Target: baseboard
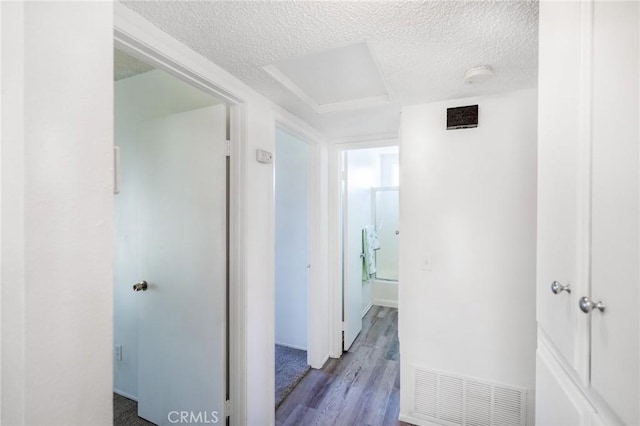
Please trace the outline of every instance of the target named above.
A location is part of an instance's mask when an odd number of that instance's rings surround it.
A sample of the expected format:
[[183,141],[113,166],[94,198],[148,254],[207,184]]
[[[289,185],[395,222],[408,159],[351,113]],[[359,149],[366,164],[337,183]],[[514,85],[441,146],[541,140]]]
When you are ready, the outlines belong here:
[[312,368],[317,369],[322,369],[328,361],[330,357],[329,358],[329,354],[327,354],[319,364],[319,367],[314,367],[316,366],[311,365]]
[[373,304],[374,305],[378,306],[394,308],[398,308],[398,302],[397,300],[387,299],[374,299]]
[[372,303],[368,303],[370,304],[364,309],[362,313],[362,317],[364,317],[372,307],[373,305]]
[[277,342],[274,343],[277,345],[282,346],[294,349],[300,350],[307,351],[307,348],[289,344],[285,343]]
[[137,402],[138,400],[137,396],[132,395],[126,392],[124,392],[115,388],[113,388],[113,393],[117,394],[124,397]]
[[418,426],[444,426],[438,423],[435,423],[422,419],[414,417],[409,415],[405,415],[401,413],[399,416],[399,420],[403,422]]

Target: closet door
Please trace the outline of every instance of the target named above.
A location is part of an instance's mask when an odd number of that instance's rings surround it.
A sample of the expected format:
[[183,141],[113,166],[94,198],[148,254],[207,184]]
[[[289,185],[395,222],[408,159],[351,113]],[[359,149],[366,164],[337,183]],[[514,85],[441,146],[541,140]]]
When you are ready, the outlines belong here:
[[640,352],[639,347],[640,325],[639,309],[640,257],[640,199],[639,101],[640,85],[639,6],[637,2],[594,2],[593,37],[593,65],[592,246],[592,277],[590,298],[594,302],[602,301],[606,307],[602,313],[596,308],[589,314],[591,321],[591,387],[609,406],[622,423],[632,425],[640,424]]
[[[578,158],[580,150],[579,125],[580,82],[577,77],[580,73],[580,2],[548,2],[540,5],[539,103],[538,192],[537,279],[537,319],[540,330],[539,337],[557,357],[561,357],[565,365],[574,366],[577,357],[575,339],[578,314],[575,297],[578,285],[576,271],[578,200]],[[566,291],[552,292],[551,286],[554,281],[563,286],[570,286],[571,292]]]

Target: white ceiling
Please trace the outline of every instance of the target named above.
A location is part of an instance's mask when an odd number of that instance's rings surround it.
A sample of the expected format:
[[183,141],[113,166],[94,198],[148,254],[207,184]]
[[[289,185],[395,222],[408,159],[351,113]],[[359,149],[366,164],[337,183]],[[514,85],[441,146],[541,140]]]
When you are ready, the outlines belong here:
[[[398,132],[399,106],[537,87],[537,43],[538,1],[491,1],[471,0],[413,2],[407,1],[214,1],[200,2],[182,1],[124,2],[127,6],[194,50],[225,69],[256,90],[333,138]],[[387,92],[384,102],[362,103],[363,108],[344,110],[340,108],[318,109],[317,106],[334,98],[349,102],[343,95],[355,91],[348,89],[338,91],[342,79],[323,78],[321,73],[306,81],[300,79],[301,64],[312,55],[351,45],[366,41]],[[476,65],[491,65],[495,77],[475,87],[463,82],[464,71]],[[273,65],[291,81],[298,77],[296,86],[302,90],[303,95],[272,75]],[[300,87],[314,80],[318,82],[317,90]],[[288,65],[289,71],[298,67],[298,74],[286,74]],[[361,95],[351,93],[354,102]],[[304,94],[317,103],[316,108]]]
[[391,99],[383,75],[366,42],[366,40],[358,43],[347,45],[305,55],[288,58],[264,67],[274,78],[320,113],[342,110],[355,109],[366,106],[388,103]]

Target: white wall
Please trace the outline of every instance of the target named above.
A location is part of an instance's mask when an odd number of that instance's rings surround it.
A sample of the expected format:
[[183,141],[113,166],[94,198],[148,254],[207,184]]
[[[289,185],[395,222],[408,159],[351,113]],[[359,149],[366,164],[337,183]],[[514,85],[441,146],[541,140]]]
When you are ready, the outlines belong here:
[[114,296],[114,345],[122,345],[122,361],[114,360],[114,389],[117,393],[136,399],[138,394],[138,296],[131,289],[132,284],[145,278],[141,276],[140,230],[142,225],[140,221],[138,202],[140,196],[137,191],[138,179],[136,172],[138,168],[137,127],[140,122],[153,118],[169,115],[220,103],[209,95],[160,70],[154,70],[143,74],[117,81],[115,85],[115,144],[120,147],[120,192],[115,198],[115,227]]
[[2,424],[112,424],[112,291],[113,197],[112,193],[113,77],[113,36],[112,3],[94,3],[2,2],[2,189],[2,345]]
[[[535,318],[537,92],[533,89],[480,98],[460,99],[403,108],[401,132],[401,195],[400,218],[403,235],[400,246],[399,338],[401,346],[401,414],[408,417],[414,406],[413,366],[445,371],[527,388],[532,404],[535,373],[536,325]],[[446,131],[446,108],[479,103],[479,127],[472,129]],[[421,270],[424,253],[431,253],[432,271]],[[529,405],[529,423],[533,423],[533,406]]]
[[309,262],[308,255],[308,189],[309,145],[304,141],[278,128],[276,132],[275,181],[275,257],[276,261],[275,276],[275,343],[299,349],[307,350],[307,266]]

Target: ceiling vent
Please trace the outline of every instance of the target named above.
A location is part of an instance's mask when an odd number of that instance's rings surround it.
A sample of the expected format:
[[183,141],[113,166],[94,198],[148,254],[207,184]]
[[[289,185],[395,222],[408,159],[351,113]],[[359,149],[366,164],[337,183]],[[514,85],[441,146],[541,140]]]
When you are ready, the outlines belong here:
[[432,370],[415,368],[415,401],[413,415],[440,424],[454,426],[496,426],[500,425],[517,426],[526,424],[526,409],[527,393],[525,389]]

